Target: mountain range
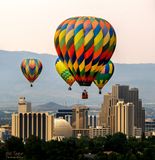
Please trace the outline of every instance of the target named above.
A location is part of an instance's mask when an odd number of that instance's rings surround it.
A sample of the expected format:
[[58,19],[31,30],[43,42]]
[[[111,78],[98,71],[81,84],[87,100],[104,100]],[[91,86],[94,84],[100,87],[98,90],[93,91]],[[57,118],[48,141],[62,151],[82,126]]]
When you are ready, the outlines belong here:
[[[72,91],[68,91],[68,86],[60,77],[57,73],[55,69],[55,63],[57,56],[46,54],[38,54],[30,52],[22,51],[8,51],[0,50],[0,108],[5,107],[17,107],[18,98],[21,96],[25,96],[28,101],[31,101],[33,106],[39,106],[46,103],[53,102],[57,103],[63,106],[69,106],[73,104],[81,103],[82,104],[86,104],[94,106],[99,106],[103,101],[103,95],[107,92],[111,92],[111,86],[114,84],[130,85],[130,87],[134,87],[139,88],[139,93],[140,97],[143,101],[143,103],[151,103],[153,106],[155,102],[155,64],[121,64],[115,63],[115,68],[114,75],[104,88],[101,95],[98,94],[98,89],[94,84],[88,89],[89,95],[89,100],[82,100],[81,98],[82,88],[75,83],[72,88]],[[41,60],[43,65],[43,69],[41,74],[38,79],[34,82],[34,86],[31,88],[29,82],[26,80],[21,71],[20,68],[21,63],[24,58],[37,58]]]

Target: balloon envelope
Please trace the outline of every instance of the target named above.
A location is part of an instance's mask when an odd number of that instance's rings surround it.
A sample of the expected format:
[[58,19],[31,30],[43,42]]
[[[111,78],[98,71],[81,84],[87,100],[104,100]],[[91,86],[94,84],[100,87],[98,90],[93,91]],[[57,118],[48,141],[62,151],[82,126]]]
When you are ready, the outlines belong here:
[[24,59],[21,64],[21,70],[23,74],[30,83],[32,83],[37,79],[41,72],[43,67],[42,68],[42,64],[40,60],[36,59]]
[[112,61],[109,61],[108,63],[104,65],[101,71],[97,73],[96,77],[94,81],[95,85],[99,88],[100,91],[110,79],[112,76],[114,72],[114,63],[113,65]]
[[55,47],[59,57],[66,66],[70,71],[73,76],[80,86],[90,86],[92,82],[95,78],[97,73],[101,68],[101,67],[109,61],[115,49],[116,43],[116,35],[114,29],[110,23],[103,19],[94,17],[74,17],[66,20],[61,23],[58,27],[55,33],[54,41],[55,43]]
[[75,81],[74,77],[72,75],[69,70],[60,59],[61,58],[57,58],[56,63],[55,61],[55,66],[58,73],[66,83],[70,86],[72,86],[72,85]]

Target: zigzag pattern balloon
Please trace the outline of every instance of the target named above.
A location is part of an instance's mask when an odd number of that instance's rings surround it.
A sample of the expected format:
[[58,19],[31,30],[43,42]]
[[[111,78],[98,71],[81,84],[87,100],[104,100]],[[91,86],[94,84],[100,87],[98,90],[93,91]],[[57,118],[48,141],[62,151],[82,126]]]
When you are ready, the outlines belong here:
[[58,54],[59,57],[69,70],[76,80],[80,86],[90,86],[93,80],[95,79],[96,75],[101,69],[110,59],[115,49],[116,43],[116,35],[114,29],[111,25],[110,23],[103,19],[94,17],[72,17],[62,22],[57,29],[55,35],[54,39],[56,50]]
[[95,85],[99,88],[99,94],[101,94],[101,90],[110,79],[112,76],[114,72],[114,63],[113,65],[112,61],[109,61],[108,63],[104,65],[101,71],[97,73],[96,77],[94,81]]
[[42,64],[40,60],[36,59],[24,59],[21,64],[21,69],[23,74],[30,83],[32,83],[37,79],[40,74],[42,70]]

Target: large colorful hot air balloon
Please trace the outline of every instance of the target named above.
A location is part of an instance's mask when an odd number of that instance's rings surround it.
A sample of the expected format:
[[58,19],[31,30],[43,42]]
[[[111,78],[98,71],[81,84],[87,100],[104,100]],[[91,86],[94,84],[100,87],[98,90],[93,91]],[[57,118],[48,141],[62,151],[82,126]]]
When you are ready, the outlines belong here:
[[101,67],[109,61],[115,49],[116,43],[116,35],[114,29],[111,25],[110,23],[103,19],[94,17],[74,17],[66,20],[61,23],[56,30],[54,39],[55,45],[56,50],[59,57],[69,70],[74,77],[77,83],[81,86],[90,86],[93,81],[95,78],[97,73],[101,68]]
[[31,87],[33,86],[32,83],[37,79],[41,72],[43,67],[42,68],[42,64],[40,60],[36,59],[24,59],[21,64],[21,69],[23,74],[30,83],[31,83]]
[[112,61],[109,61],[108,63],[104,65],[101,71],[97,73],[96,77],[94,81],[95,85],[99,88],[99,94],[101,94],[101,90],[110,79],[112,76],[114,72],[114,63],[113,65]]
[[58,73],[66,83],[70,86],[69,89],[70,91],[71,89],[72,84],[76,81],[75,80],[74,78],[68,69],[60,59],[61,58],[57,58],[56,63],[55,61],[55,66]]

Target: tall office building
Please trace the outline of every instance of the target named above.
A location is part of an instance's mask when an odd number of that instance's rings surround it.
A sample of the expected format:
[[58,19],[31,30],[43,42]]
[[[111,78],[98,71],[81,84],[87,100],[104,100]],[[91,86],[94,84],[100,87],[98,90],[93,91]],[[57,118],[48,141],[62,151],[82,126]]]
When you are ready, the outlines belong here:
[[72,121],[73,135],[74,137],[89,136],[88,121],[88,112],[89,108],[85,106],[79,105],[75,105],[74,107],[73,105],[72,114]]
[[112,92],[113,104],[114,106],[117,102],[119,100],[117,99],[122,100],[126,103],[128,102],[129,92],[129,86],[127,85],[121,85],[117,84],[112,86]]
[[31,108],[31,103],[26,101],[25,98],[26,97],[20,97],[18,103],[18,113],[32,112],[30,111],[32,111]]
[[142,107],[142,131],[144,134],[145,130],[145,109],[146,108]]
[[141,109],[139,108],[143,107],[141,105],[142,103],[140,99],[139,101],[139,92],[137,88],[131,88],[129,91],[129,97],[128,102],[132,102],[135,106],[134,111],[135,123],[134,124],[137,128],[141,127],[141,119],[140,121],[141,117]]
[[119,85],[115,85],[117,86],[113,86],[112,89],[112,93],[108,93],[104,95],[103,103],[101,107],[101,110],[99,114],[99,125],[103,127],[110,128],[110,132],[111,134],[115,133],[115,118],[114,109],[113,105],[114,106],[117,104],[118,100],[119,92],[118,94],[118,89]]
[[110,94],[106,94],[104,97],[104,101],[102,105],[100,116],[100,121],[101,125],[105,127],[109,127],[110,125],[111,133],[111,134],[115,133],[115,111],[114,107],[117,103],[117,102],[121,100],[125,102],[123,103],[133,103],[134,105],[134,126],[138,128],[142,128],[142,132],[146,131],[145,130],[145,110],[146,109],[142,108],[142,101],[143,100],[139,99],[139,92],[137,88],[133,88],[129,89],[129,86],[125,85],[121,85],[117,84],[112,86],[112,93]]
[[47,141],[52,139],[53,135],[54,116],[49,114],[49,113],[30,112],[29,112],[24,112],[26,113],[13,113],[12,116],[12,135],[23,139],[24,140],[28,138],[29,136],[33,135],[37,136],[42,139]]
[[101,108],[100,117],[100,126],[106,127],[110,127],[110,114],[112,103],[112,94],[110,93],[108,93],[104,95],[104,101]]
[[88,112],[89,108],[85,106],[77,105],[75,105],[72,110],[72,127],[76,129],[83,129],[88,128]]
[[112,87],[112,99],[114,99],[115,101],[114,103],[116,103],[115,99],[122,100],[126,103],[133,103],[134,105],[134,123],[135,127],[140,128],[142,128],[142,132],[146,131],[145,130],[145,126],[144,122],[145,118],[144,117],[145,112],[144,108],[142,112],[142,101],[143,100],[139,99],[139,90],[137,88],[133,88],[129,89],[129,86],[121,85],[117,84]]
[[115,133],[117,132],[121,132],[127,135],[128,136],[134,136],[134,107],[133,103],[129,103],[125,104],[124,101],[120,101],[114,106],[115,114]]

